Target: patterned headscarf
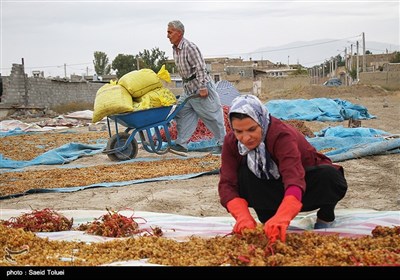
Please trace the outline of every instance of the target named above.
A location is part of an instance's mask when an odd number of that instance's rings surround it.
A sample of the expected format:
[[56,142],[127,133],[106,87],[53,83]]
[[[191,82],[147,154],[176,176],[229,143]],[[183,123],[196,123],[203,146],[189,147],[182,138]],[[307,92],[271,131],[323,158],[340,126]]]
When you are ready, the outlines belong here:
[[[270,154],[266,149],[264,141],[266,136],[270,119],[270,115],[267,109],[256,96],[250,95],[242,95],[235,98],[232,102],[229,112],[229,121],[231,113],[239,113],[247,115],[253,119],[258,124],[259,124],[262,130],[262,140],[259,145],[254,150],[250,150],[238,140],[238,150],[241,155],[247,155],[247,164],[249,168],[258,178],[265,179],[270,179],[272,175],[277,180],[280,176],[277,165],[271,158]],[[230,123],[230,124],[232,128],[232,123]]]

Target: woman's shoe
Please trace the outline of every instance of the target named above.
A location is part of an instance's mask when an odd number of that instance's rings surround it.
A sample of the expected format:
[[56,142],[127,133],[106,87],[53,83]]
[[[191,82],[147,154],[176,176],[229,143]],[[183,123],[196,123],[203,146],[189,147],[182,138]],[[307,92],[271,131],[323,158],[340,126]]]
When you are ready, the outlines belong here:
[[317,219],[316,223],[314,225],[314,229],[323,229],[330,228],[334,227],[335,221],[329,222],[322,221],[318,219]]

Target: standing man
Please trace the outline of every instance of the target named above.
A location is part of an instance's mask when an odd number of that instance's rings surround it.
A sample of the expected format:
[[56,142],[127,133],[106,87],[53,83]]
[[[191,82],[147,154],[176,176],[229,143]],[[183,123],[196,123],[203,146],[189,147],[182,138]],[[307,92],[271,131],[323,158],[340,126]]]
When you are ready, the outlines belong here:
[[195,44],[184,38],[185,27],[179,20],[175,20],[168,23],[167,36],[172,44],[174,61],[177,67],[178,72],[182,78],[184,91],[178,102],[191,95],[199,93],[200,97],[190,99],[178,113],[175,118],[178,135],[174,145],[171,149],[181,152],[188,152],[187,144],[190,138],[197,127],[199,118],[203,121],[206,126],[213,134],[218,145],[213,148],[212,153],[221,154],[222,146],[226,132],[225,130],[223,109],[215,85],[206,69],[206,64],[199,49]]

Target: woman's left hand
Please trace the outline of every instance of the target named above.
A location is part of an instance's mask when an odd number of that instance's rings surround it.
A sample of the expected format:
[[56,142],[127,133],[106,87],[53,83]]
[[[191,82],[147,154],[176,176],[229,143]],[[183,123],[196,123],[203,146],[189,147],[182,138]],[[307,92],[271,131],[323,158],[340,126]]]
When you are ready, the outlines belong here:
[[291,220],[299,213],[302,207],[302,204],[295,196],[289,195],[285,196],[275,215],[265,223],[264,227],[264,231],[266,235],[269,239],[270,243],[274,243],[275,241],[279,239],[284,243],[286,239],[286,230],[289,225]]

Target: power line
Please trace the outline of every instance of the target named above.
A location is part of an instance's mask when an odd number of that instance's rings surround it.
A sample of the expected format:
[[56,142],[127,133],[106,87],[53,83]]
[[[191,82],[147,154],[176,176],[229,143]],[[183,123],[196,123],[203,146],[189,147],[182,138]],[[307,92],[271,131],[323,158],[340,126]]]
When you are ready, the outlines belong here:
[[[352,38],[356,38],[361,36],[362,35],[358,35],[354,36],[348,37],[345,38],[332,40],[324,42],[309,44],[298,46],[283,48],[268,50],[261,51],[255,52],[240,53],[232,54],[224,54],[219,56],[226,56],[245,55],[251,55],[261,53],[265,53],[281,51],[289,50],[293,49],[297,49],[306,47],[310,47],[319,45],[328,44],[334,42],[351,39]],[[211,56],[213,55],[209,55],[207,56]]]
[[[60,65],[42,66],[36,66],[26,67],[26,64],[24,68],[27,69],[35,69],[52,68],[62,68],[66,66],[68,67],[73,66],[94,64],[91,62],[89,63],[85,63],[67,64]],[[12,69],[12,67],[9,67],[5,68],[0,68],[0,69],[4,69],[9,70],[7,69]]]
[[71,64],[67,64],[52,66],[42,66],[28,67],[24,67],[28,69],[39,68],[55,68],[55,67],[59,68],[67,66],[68,67],[72,66],[85,65],[92,64],[92,62],[90,63],[83,63]]

